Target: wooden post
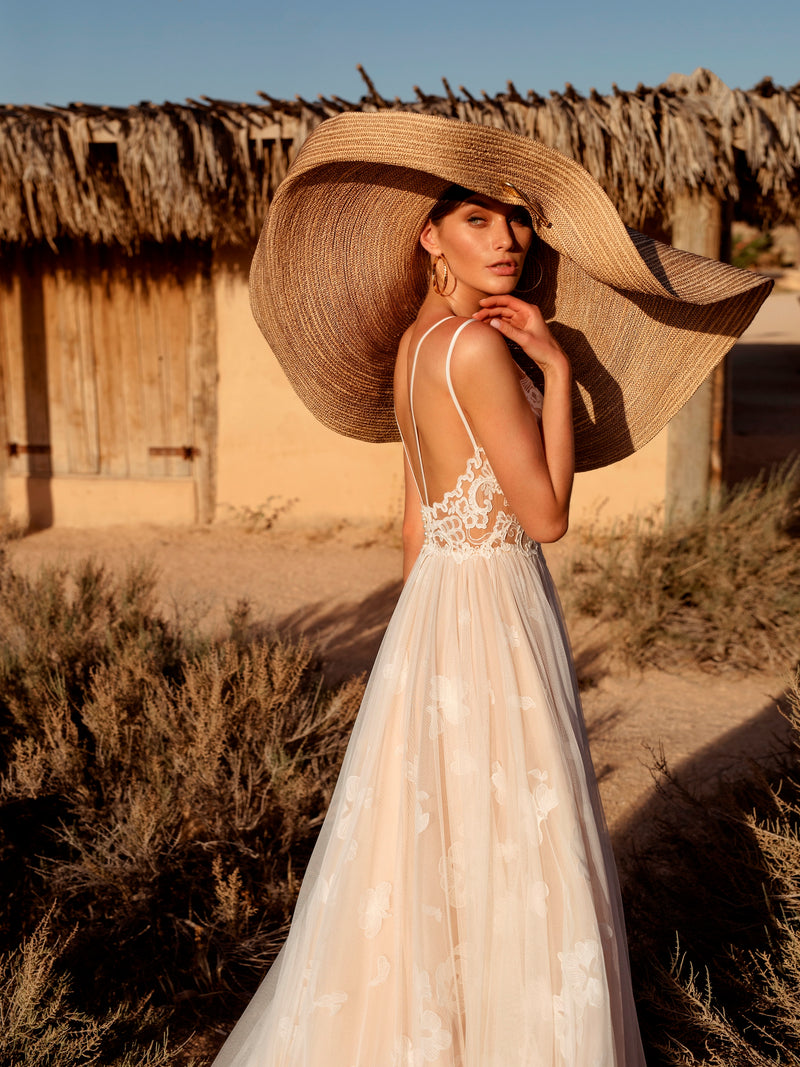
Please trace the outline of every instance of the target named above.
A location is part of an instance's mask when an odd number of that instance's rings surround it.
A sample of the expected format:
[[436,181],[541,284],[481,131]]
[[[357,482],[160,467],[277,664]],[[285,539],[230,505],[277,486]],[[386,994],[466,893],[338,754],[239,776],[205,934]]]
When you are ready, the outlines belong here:
[[0,277],[0,529],[8,514],[6,482],[8,471],[8,449],[9,435],[6,403],[7,389],[6,376],[7,352],[11,342],[9,330],[6,323],[7,313],[7,305],[15,296],[13,288],[5,284],[5,278]]
[[[667,524],[695,518],[704,511],[718,494],[722,483],[727,401],[727,361],[723,361],[678,414],[669,424],[667,442],[666,500],[665,512]],[[673,205],[672,243],[674,247],[716,259],[720,258],[723,239],[723,205],[707,188],[678,195]]]
[[188,341],[192,394],[193,443],[198,449],[198,455],[193,464],[196,495],[196,518],[199,523],[209,523],[213,521],[216,505],[217,438],[217,389],[218,367],[216,337],[216,317],[210,257],[204,257],[196,264],[194,278],[188,287],[190,304],[191,327]]

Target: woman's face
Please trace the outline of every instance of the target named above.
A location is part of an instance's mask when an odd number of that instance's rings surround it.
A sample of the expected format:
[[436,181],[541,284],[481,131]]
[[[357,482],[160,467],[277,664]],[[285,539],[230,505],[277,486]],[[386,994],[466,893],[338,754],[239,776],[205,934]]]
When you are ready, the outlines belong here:
[[444,255],[451,275],[465,297],[470,289],[481,295],[497,295],[511,293],[519,282],[526,254],[533,240],[533,232],[528,213],[524,208],[506,204],[479,194],[474,195],[436,222],[428,221],[421,234],[421,245],[433,256]]

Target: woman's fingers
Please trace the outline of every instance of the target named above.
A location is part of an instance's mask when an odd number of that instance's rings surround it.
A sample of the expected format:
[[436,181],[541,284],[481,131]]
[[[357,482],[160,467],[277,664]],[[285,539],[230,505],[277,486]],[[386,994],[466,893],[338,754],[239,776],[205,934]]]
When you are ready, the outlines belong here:
[[535,320],[532,320],[530,316],[514,309],[498,307],[489,309],[482,309],[473,316],[476,320],[489,322],[500,321],[514,325],[521,329],[535,328]]
[[498,316],[488,319],[488,324],[496,329],[509,339],[520,345],[531,340],[531,334],[515,326],[509,319]]
[[481,300],[481,309],[472,316],[477,320],[487,322],[510,340],[518,344],[544,371],[550,365],[563,361],[566,357],[550,332],[540,310],[536,307],[514,297],[502,295],[488,297]]
[[484,298],[480,302],[482,307],[472,316],[480,321],[489,321],[498,317],[510,322],[519,329],[535,331],[545,328],[544,320],[538,308],[514,297],[503,295]]

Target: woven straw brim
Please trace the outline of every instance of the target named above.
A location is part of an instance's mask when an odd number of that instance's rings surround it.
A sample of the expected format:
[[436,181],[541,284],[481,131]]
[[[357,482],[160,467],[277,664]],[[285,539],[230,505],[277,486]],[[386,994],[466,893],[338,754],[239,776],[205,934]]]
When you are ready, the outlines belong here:
[[603,190],[582,167],[543,144],[502,131],[437,117],[403,112],[346,113],[321,125],[309,138],[273,200],[251,268],[251,302],[256,319],[297,394],[317,419],[341,434],[372,442],[398,440],[392,401],[392,374],[399,338],[413,320],[427,290],[428,262],[419,245],[419,234],[435,201],[450,184],[458,184],[505,202],[520,202],[504,183],[509,181],[540,206],[549,227],[535,222],[543,279],[532,295],[572,362],[575,379],[576,469],[589,470],[619,460],[646,444],[693,394],[752,319],[772,286],[767,278],[676,250],[626,228]]

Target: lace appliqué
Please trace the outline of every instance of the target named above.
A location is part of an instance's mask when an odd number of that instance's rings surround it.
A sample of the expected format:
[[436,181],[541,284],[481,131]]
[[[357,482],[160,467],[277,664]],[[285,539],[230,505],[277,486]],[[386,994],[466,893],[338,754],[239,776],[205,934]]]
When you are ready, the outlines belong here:
[[477,556],[489,556],[500,550],[538,551],[538,544],[527,535],[509,507],[483,449],[479,445],[453,489],[446,493],[441,500],[430,505],[421,505],[426,548],[446,552],[459,560]]
[[544,397],[540,390],[537,388],[529,378],[523,377],[520,381],[522,389],[531,408],[538,419],[541,419],[543,409]]

